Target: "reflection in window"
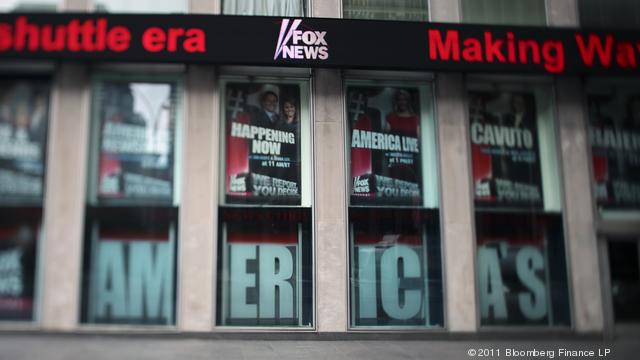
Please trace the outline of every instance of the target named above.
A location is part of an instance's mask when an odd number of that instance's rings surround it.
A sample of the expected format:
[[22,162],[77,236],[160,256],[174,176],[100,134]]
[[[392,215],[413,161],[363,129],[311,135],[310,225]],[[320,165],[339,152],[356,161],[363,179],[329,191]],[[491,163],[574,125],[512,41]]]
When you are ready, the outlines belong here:
[[640,322],[640,309],[637,304],[640,303],[640,251],[638,243],[635,239],[613,239],[608,242],[609,261],[611,281],[611,288],[614,316],[616,322]]
[[94,220],[86,235],[90,238],[90,264],[89,271],[91,275],[87,290],[87,304],[85,321],[91,323],[174,324],[174,317],[175,259],[176,210],[168,208],[160,209],[147,208],[112,207],[90,209],[87,215]]
[[46,135],[48,123],[48,106],[49,88],[48,83],[42,81],[4,80],[0,82],[0,203],[5,204],[41,204],[43,196],[43,183],[46,142]]
[[355,327],[379,327],[392,326],[415,327],[443,326],[442,279],[440,258],[439,213],[437,209],[437,172],[435,164],[435,132],[428,87],[408,84],[384,86],[363,82],[352,82],[347,88],[347,119],[349,124],[350,164],[350,206],[349,210],[350,246],[350,326]]
[[219,265],[218,325],[235,326],[265,326],[310,327],[312,323],[312,284],[310,214],[310,209],[298,208],[221,208],[220,223],[221,223],[219,252],[222,256]]
[[222,0],[222,13],[228,15],[254,15],[299,17],[305,15],[305,0]]
[[385,0],[343,0],[343,14],[344,18],[380,20],[392,20],[396,21],[400,20],[413,21],[428,21],[428,0],[403,0],[399,1]]
[[443,326],[442,279],[440,256],[441,252],[439,238],[439,219],[437,210],[381,209],[355,207],[350,209],[351,237],[351,323],[353,327],[372,326]]
[[178,212],[174,176],[176,170],[175,141],[177,130],[178,85],[174,82],[133,82],[114,78],[99,78],[94,89],[94,113],[93,150],[85,232],[85,268],[82,321],[92,323],[144,324],[174,324],[175,278],[175,259]]
[[587,88],[587,103],[589,114],[589,131],[591,146],[594,189],[597,206],[602,211],[623,211],[640,210],[640,94],[635,83],[628,83],[620,81],[590,81]]
[[187,12],[187,0],[138,0],[134,1],[128,0],[94,0],[95,4],[95,11],[101,12],[122,13],[183,13]]
[[0,2],[0,12],[8,12],[12,11],[17,12],[56,12],[62,3],[63,0],[4,0]]
[[561,216],[530,214],[531,215],[476,212],[477,256],[477,285],[479,294],[481,325],[569,325],[569,314],[562,220]]
[[100,117],[100,147],[97,189],[97,195],[100,200],[118,199],[123,200],[150,200],[171,203],[173,194],[173,140],[175,129],[175,90],[170,83],[147,83],[105,82],[102,87],[99,100],[102,106]]
[[640,3],[636,0],[609,0],[605,1],[599,0],[580,0],[578,2],[581,26],[586,27],[617,28],[627,28],[636,29],[640,27]]
[[44,181],[47,127],[48,123],[49,82],[41,79],[19,80],[5,79],[0,82],[0,320],[33,320],[36,296],[36,256],[42,229],[42,210],[44,194]]
[[217,325],[227,326],[276,327],[311,327],[313,323],[313,282],[312,261],[310,161],[311,147],[308,84],[302,81],[251,81],[241,78],[224,81],[223,112],[223,146],[222,150],[218,243],[218,274]]
[[481,325],[506,325],[569,326],[569,315],[564,242],[553,125],[553,109],[544,86],[478,84],[471,85],[468,95],[473,185],[474,189],[477,248],[476,269]]
[[546,21],[545,0],[461,0],[463,21],[469,23],[492,24],[517,25],[545,25]]

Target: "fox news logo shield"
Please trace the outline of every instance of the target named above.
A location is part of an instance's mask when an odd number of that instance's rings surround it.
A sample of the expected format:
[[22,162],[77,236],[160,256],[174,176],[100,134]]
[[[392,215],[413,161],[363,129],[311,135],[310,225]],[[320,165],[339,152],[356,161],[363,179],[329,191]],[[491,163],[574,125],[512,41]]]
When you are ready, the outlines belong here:
[[298,30],[303,20],[299,19],[283,19],[278,37],[278,41],[274,55],[274,60],[279,58],[284,59],[292,59],[325,60],[329,57],[328,49],[328,45],[325,39],[326,31],[304,30]]

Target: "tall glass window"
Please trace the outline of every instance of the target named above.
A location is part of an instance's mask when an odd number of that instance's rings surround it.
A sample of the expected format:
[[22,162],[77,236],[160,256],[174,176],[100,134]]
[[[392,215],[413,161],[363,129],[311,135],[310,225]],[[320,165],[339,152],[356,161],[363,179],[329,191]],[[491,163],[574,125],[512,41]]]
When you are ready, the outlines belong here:
[[378,20],[392,20],[397,21],[401,20],[410,21],[429,21],[428,6],[428,0],[402,0],[398,1],[386,0],[342,0],[344,18],[348,18]]
[[553,105],[548,94],[552,92],[548,85],[471,82],[468,91],[471,150],[477,244],[476,273],[481,325],[558,325],[569,326],[570,317],[566,273],[566,265],[560,196],[556,145],[554,134]]
[[546,21],[545,0],[462,0],[461,4],[463,21],[469,23],[492,24],[517,25],[546,25]]
[[187,13],[187,8],[188,0],[138,0],[134,1],[126,0],[93,0],[95,11],[101,12],[118,13]]
[[56,12],[61,5],[63,0],[4,0],[0,2],[0,12],[12,12],[10,11],[19,12]]
[[635,0],[610,0],[606,1],[598,0],[578,0],[580,20],[580,24],[585,27],[620,28],[640,28],[640,3]]
[[33,320],[35,316],[37,293],[37,249],[41,241],[47,130],[48,126],[50,82],[46,79],[34,78],[5,78],[0,81],[0,320]]
[[93,86],[92,120],[93,128],[87,207],[85,218],[85,252],[82,321],[90,323],[171,324],[175,323],[175,272],[179,194],[179,157],[180,126],[179,115],[181,84],[176,78],[156,76],[147,78],[122,75],[96,76]]
[[253,15],[276,16],[281,16],[296,17],[305,16],[305,10],[306,0],[222,0],[222,13],[226,15]]
[[311,133],[308,81],[260,78],[230,77],[223,81],[222,145],[218,245],[218,273],[217,326],[266,327],[313,327],[313,277],[311,215]]
[[347,142],[350,156],[349,199],[350,326],[354,328],[427,327],[440,327],[444,326],[443,313],[441,250],[439,229],[438,192],[434,119],[431,86],[407,82],[391,82],[383,84],[366,81],[348,81],[346,89],[346,113],[349,129]]
[[[636,322],[640,321],[640,313],[637,309],[637,304],[640,297],[640,270],[638,259],[640,253],[637,236],[637,225],[640,218],[640,93],[636,81],[618,78],[591,78],[586,81],[586,104],[588,111],[588,131],[591,148],[592,188],[598,216],[600,231],[607,236],[606,243],[608,248],[611,292],[614,319],[615,323]],[[616,230],[615,236],[608,233],[611,228]]]

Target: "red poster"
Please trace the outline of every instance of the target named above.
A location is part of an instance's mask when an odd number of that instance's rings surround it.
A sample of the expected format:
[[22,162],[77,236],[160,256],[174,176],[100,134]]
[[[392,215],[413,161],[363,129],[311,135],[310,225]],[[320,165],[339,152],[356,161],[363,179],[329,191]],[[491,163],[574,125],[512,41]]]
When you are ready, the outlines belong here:
[[470,104],[469,111],[473,182],[476,205],[487,207],[543,207],[543,194],[537,134],[537,122],[535,108],[535,96],[531,93],[473,91],[469,92]]
[[419,92],[418,88],[377,87],[351,86],[347,89],[347,117],[350,127],[351,171],[351,205],[405,205],[420,206],[422,202],[422,185],[420,141],[420,115]]
[[225,150],[226,154],[225,185],[226,202],[236,204],[276,204],[299,205],[301,200],[300,163],[300,90],[298,85],[250,83],[228,83],[227,87],[225,135]]

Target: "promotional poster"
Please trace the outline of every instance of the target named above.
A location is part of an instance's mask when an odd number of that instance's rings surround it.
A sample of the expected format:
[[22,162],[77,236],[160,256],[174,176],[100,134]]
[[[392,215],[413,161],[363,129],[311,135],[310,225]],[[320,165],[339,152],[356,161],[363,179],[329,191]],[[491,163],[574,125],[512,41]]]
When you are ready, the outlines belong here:
[[535,102],[533,93],[519,92],[485,91],[469,91],[469,112],[473,181],[476,205],[482,207],[543,207],[543,194]]
[[631,94],[624,92],[620,94],[594,94],[588,95],[589,118],[590,124],[589,132],[591,145],[595,195],[598,206],[607,209],[640,209],[640,93]]
[[301,201],[300,144],[300,89],[298,85],[288,84],[242,83],[229,83],[226,88],[225,127],[226,161],[225,184],[226,202],[232,204],[266,204],[299,205]]
[[103,83],[99,93],[100,145],[97,193],[99,200],[137,200],[141,199],[168,202],[172,200],[174,157],[174,139],[176,108],[176,95],[175,86],[167,83],[137,83],[108,81]]
[[0,85],[0,203],[25,202],[40,203],[43,195],[43,181],[45,166],[46,137],[48,124],[48,117],[49,87],[46,82],[37,80],[1,80]]
[[36,259],[36,249],[39,227],[34,224],[23,223],[19,225],[0,224],[0,320],[32,320],[34,309],[34,294]]
[[98,236],[93,240],[92,249],[90,288],[88,310],[88,322],[99,323],[174,324],[174,299],[175,283],[174,279],[175,243],[170,238],[168,232],[132,230],[121,229],[119,230],[96,230]]
[[418,88],[376,87],[349,86],[347,90],[347,119],[350,127],[349,140],[351,152],[351,205],[390,205],[421,206],[423,193],[422,184],[420,141],[420,119],[419,92]]

